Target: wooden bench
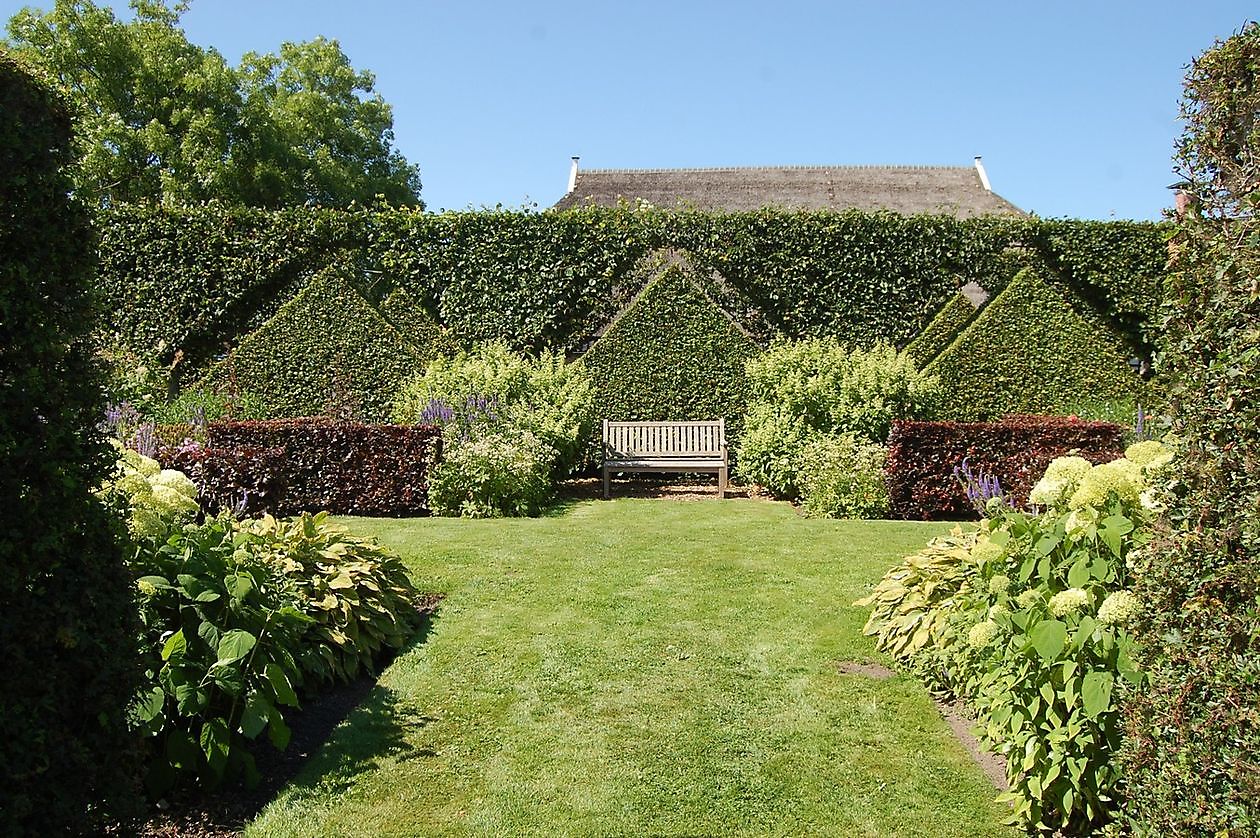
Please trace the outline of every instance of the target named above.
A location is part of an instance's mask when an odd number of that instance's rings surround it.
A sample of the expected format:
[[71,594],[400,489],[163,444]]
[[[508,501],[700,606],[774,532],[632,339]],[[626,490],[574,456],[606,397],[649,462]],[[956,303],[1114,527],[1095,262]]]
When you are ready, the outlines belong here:
[[725,497],[728,480],[728,456],[723,419],[708,421],[639,422],[603,420],[604,463],[602,471],[604,499],[610,499],[610,476],[612,472],[715,472],[718,479],[718,497]]

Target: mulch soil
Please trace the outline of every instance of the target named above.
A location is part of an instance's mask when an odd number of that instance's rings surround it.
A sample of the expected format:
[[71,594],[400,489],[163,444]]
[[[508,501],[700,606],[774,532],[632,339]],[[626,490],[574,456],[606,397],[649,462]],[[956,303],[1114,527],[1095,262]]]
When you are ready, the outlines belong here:
[[[121,827],[116,834],[137,835],[146,838],[222,838],[239,835],[248,821],[258,814],[300,770],[304,764],[330,737],[333,731],[359,705],[366,700],[378,681],[376,675],[365,675],[352,682],[327,687],[312,695],[303,697],[301,709],[285,716],[293,735],[285,751],[279,751],[264,743],[253,751],[263,781],[252,789],[238,785],[211,793],[185,791],[161,801],[141,824]],[[424,636],[437,611],[442,595],[430,594],[423,597],[416,605],[423,619],[418,634]],[[378,671],[382,671],[391,661],[387,658],[377,662]]]

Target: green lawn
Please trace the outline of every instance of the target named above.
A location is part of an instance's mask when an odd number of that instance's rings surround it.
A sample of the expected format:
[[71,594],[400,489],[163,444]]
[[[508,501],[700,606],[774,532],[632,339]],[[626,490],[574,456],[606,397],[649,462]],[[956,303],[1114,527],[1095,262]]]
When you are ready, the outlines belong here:
[[627,499],[577,503],[550,518],[496,521],[343,519],[353,532],[377,536],[402,554],[422,587],[448,594],[428,636],[396,659],[372,694],[249,829],[248,836],[417,835],[1009,835],[993,788],[951,735],[919,682],[901,674],[883,681],[838,672],[838,660],[883,661],[860,631],[865,613],[850,606],[897,559],[948,527],[940,524],[803,520],[788,505],[736,500],[679,502]]

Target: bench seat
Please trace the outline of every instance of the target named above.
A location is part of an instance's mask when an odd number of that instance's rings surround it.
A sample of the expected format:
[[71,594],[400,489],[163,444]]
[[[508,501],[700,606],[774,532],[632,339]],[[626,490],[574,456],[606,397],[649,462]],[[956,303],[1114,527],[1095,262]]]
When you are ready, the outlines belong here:
[[725,497],[728,480],[728,457],[723,419],[708,421],[674,422],[636,422],[603,420],[603,486],[605,500],[611,497],[611,473],[616,472],[714,472],[718,479],[718,497]]

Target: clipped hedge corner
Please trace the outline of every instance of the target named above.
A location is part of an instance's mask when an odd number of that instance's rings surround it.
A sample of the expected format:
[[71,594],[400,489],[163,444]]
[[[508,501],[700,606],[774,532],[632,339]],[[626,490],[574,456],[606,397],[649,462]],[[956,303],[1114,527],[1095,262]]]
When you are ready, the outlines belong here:
[[582,358],[597,393],[595,402],[603,409],[598,419],[658,421],[726,418],[727,440],[733,445],[741,432],[748,396],[745,361],[761,352],[760,347],[702,291],[691,276],[692,269],[683,259],[667,259],[639,294]]
[[394,396],[404,379],[423,367],[435,353],[432,341],[428,350],[412,345],[343,278],[342,269],[330,268],[315,276],[301,293],[284,305],[273,318],[248,337],[208,375],[206,383],[258,395],[270,417],[292,417],[333,414],[346,418],[383,420],[389,417]]
[[929,366],[927,371],[938,376],[945,391],[945,415],[958,420],[983,420],[1013,413],[1067,413],[1083,399],[1131,399],[1141,394],[1145,385],[1127,363],[1132,352],[1110,324],[1064,290],[1046,281],[1034,267],[1021,270],[1006,286]]
[[423,355],[430,358],[436,355],[453,356],[459,348],[428,311],[403,289],[394,289],[382,300],[379,308],[380,312],[395,329]]
[[977,307],[961,292],[954,295],[936,315],[920,335],[907,346],[905,351],[918,367],[922,368],[938,357],[952,342],[957,336],[977,315]]

